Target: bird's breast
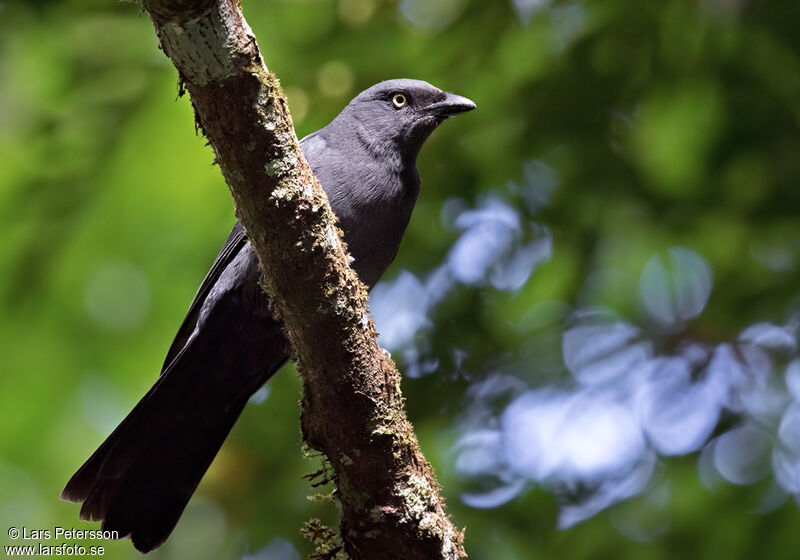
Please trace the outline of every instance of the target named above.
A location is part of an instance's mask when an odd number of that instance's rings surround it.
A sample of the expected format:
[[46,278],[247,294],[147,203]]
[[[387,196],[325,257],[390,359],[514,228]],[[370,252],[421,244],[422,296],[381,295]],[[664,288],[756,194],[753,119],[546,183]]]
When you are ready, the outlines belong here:
[[354,260],[353,265],[362,280],[371,287],[378,281],[397,253],[401,240],[406,229],[416,200],[418,189],[413,185],[406,185],[398,175],[382,176],[375,173],[362,174],[362,180],[351,183],[345,192],[331,199],[332,207],[339,220],[349,252]]

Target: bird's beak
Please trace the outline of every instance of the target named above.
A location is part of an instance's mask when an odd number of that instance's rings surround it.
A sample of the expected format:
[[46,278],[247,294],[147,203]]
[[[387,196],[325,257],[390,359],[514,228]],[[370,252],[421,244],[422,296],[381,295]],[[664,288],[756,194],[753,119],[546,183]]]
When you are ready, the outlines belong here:
[[435,115],[445,117],[465,112],[470,111],[476,108],[476,104],[468,98],[451,93],[445,91],[445,99],[434,104],[428,106],[426,110]]

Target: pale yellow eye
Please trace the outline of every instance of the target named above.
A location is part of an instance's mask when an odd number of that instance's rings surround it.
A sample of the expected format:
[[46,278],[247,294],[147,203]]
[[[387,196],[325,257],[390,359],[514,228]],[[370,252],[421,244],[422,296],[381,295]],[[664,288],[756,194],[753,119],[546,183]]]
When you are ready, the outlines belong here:
[[395,93],[392,98],[392,102],[395,107],[399,109],[406,105],[407,99],[405,95],[401,93]]

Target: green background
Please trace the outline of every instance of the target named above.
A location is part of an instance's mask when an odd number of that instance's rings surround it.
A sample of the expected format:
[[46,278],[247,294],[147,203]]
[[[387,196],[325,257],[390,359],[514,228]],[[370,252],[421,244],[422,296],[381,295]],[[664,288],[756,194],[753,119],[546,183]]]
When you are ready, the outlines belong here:
[[[543,161],[557,174],[559,187],[535,220],[553,234],[553,254],[518,291],[463,287],[436,312],[430,352],[458,347],[467,354],[463,364],[403,382],[410,413],[427,456],[436,468],[455,523],[466,528],[466,548],[475,559],[581,558],[800,558],[800,514],[794,498],[766,514],[753,512],[770,480],[743,487],[725,483],[710,491],[698,480],[697,455],[661,460],[655,483],[669,486],[668,498],[653,506],[653,492],[617,506],[567,530],[556,530],[558,503],[552,494],[532,487],[498,509],[470,509],[458,497],[469,484],[454,471],[453,450],[469,384],[510,354],[518,365],[539,359],[515,326],[538,301],[602,304],[633,321],[642,313],[624,278],[637,278],[651,256],[675,245],[701,253],[714,271],[714,291],[703,314],[687,327],[690,337],[712,343],[732,339],[754,321],[784,322],[796,309],[800,271],[800,32],[800,3],[760,0],[612,0],[579,2],[483,1],[287,0],[243,3],[269,68],[279,76],[288,94],[299,137],[326,125],[355,93],[382,79],[411,76],[472,98],[480,109],[446,123],[429,141],[420,157],[422,195],[389,279],[404,269],[423,275],[441,262],[459,235],[441,217],[444,201],[458,196],[471,208],[489,192],[510,192],[510,183],[524,184],[526,161]],[[57,498],[66,481],[152,383],[189,302],[234,221],[231,200],[207,145],[195,134],[189,98],[177,98],[177,72],[158,49],[151,23],[136,4],[75,0],[68,2],[0,2],[0,458],[0,544],[10,544],[5,528],[95,527],[77,520],[78,507]],[[248,406],[169,541],[152,558],[241,558],[280,538],[293,542],[304,558],[309,550],[298,529],[311,516],[335,522],[334,507],[307,500],[314,491],[301,477],[318,466],[302,456],[298,423],[299,379],[290,367],[271,381],[265,404]],[[620,516],[654,527],[644,539],[631,539],[618,529]],[[139,557],[129,541],[105,542],[107,559]],[[622,272],[593,284],[587,296],[585,280],[601,269]],[[532,217],[519,197],[507,196],[529,221]]]

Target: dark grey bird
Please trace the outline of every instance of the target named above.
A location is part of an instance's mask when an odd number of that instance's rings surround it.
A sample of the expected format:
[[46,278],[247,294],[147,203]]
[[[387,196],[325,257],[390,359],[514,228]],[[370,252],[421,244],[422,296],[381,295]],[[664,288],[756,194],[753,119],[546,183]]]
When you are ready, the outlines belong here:
[[[267,299],[259,286],[257,259],[241,225],[237,223],[202,283],[167,354],[159,379],[128,415],[69,481],[61,497],[82,503],[80,518],[103,521],[102,528],[131,538],[137,549],[145,553],[164,542],[175,526],[186,505],[252,394],[260,388],[289,358],[290,347],[278,321],[270,314]],[[326,193],[338,220],[358,275],[369,288],[375,285],[394,258],[416,202],[420,181],[415,160],[425,140],[447,117],[476,108],[471,100],[443,91],[421,80],[400,79],[382,82],[357,95],[329,125],[303,139],[300,146]]]

